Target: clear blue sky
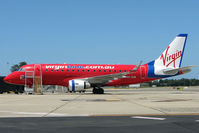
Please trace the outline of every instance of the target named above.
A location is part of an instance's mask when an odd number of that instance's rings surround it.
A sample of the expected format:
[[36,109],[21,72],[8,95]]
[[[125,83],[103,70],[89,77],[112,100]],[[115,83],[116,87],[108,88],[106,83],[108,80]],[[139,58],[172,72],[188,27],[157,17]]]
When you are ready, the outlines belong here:
[[[26,61],[30,64],[35,63],[79,63],[116,64],[137,64],[141,59],[145,63],[157,58],[174,38],[179,33],[189,33],[182,66],[193,65],[199,65],[199,57],[198,53],[199,49],[199,1],[195,0],[167,0],[163,1],[157,0],[69,0],[1,0],[0,3],[0,75],[6,75],[9,71],[9,67],[22,61]],[[199,78],[198,67],[192,73],[179,77],[192,78]]]

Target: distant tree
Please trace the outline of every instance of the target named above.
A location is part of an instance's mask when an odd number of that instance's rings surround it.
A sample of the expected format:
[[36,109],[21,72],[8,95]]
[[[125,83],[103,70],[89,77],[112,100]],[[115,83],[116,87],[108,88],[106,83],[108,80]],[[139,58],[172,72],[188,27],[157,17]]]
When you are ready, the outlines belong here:
[[19,70],[20,68],[21,67],[27,64],[24,60],[23,62],[21,62],[18,64],[16,64],[12,66],[11,67],[10,71],[13,72]]
[[199,84],[199,80],[197,79],[187,79],[181,78],[183,79],[166,79],[162,80],[161,78],[161,80],[157,80],[152,82],[152,85],[163,86],[198,86]]
[[28,64],[27,63],[27,62],[24,61],[19,63],[19,67],[21,67]]
[[16,64],[12,66],[11,67],[10,71],[13,72],[18,70],[19,68],[18,64]]

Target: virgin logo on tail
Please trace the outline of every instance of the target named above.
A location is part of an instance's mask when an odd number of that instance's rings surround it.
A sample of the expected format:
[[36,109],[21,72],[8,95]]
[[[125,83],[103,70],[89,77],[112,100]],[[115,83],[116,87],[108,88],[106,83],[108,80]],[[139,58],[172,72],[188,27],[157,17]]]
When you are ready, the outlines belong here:
[[174,53],[170,55],[168,53],[170,46],[168,46],[168,48],[166,50],[165,55],[163,54],[161,54],[160,61],[162,58],[163,64],[163,65],[167,67],[172,63],[173,63],[173,67],[175,68],[176,66],[176,62],[175,64],[176,59],[180,58],[182,55],[182,51],[177,51]]

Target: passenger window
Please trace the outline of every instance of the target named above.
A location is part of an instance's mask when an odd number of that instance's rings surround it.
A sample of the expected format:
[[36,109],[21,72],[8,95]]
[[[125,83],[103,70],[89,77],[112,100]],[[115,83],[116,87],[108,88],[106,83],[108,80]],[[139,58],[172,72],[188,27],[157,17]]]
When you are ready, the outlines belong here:
[[127,72],[127,70],[124,70],[124,72]]
[[76,71],[79,72],[79,69]]
[[53,69],[50,71],[53,72]]
[[87,71],[90,72],[90,70]]
[[48,72],[48,69],[46,69],[46,72]]
[[69,69],[67,69],[67,72],[69,72]]
[[110,69],[109,72],[112,72]]
[[117,72],[115,69],[114,72]]
[[82,72],[85,72],[85,70],[82,70]]
[[64,69],[62,69],[62,72],[64,72]]
[[101,70],[98,71],[101,72]]
[[106,70],[103,71],[106,72]]
[[120,69],[119,72],[122,72]]
[[96,72],[96,70],[93,71]]
[[57,69],[56,71],[58,72],[60,70]]
[[75,70],[72,70],[73,73]]

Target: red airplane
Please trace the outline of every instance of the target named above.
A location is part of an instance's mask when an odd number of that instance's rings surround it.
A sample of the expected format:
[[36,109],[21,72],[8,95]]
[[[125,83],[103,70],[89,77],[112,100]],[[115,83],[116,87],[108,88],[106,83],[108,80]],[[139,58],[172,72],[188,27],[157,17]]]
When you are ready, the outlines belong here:
[[12,73],[5,77],[4,81],[11,84],[25,85],[23,84],[33,85],[34,79],[39,76],[43,85],[57,85],[64,86],[68,87],[69,91],[84,91],[88,88],[93,88],[93,94],[103,94],[104,92],[102,87],[107,86],[121,86],[125,85],[141,83],[169,77],[179,75],[190,72],[193,66],[189,66],[181,68],[181,64],[185,46],[187,37],[187,34],[179,34],[170,44],[166,50],[160,55],[160,57],[155,60],[145,64],[141,66],[141,62],[137,65],[112,65],[90,64],[34,64],[22,66],[19,70]]

